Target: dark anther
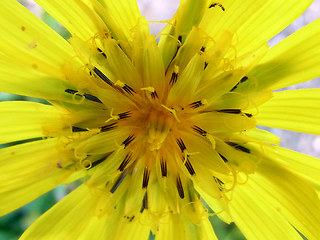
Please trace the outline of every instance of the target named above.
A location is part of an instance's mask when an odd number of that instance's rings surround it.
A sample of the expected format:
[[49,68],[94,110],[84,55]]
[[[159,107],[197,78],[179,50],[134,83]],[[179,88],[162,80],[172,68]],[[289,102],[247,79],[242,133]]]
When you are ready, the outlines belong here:
[[128,112],[125,112],[118,114],[119,119],[123,119],[128,118],[131,116],[131,112],[130,111],[126,111]]
[[72,127],[72,132],[80,132],[89,131],[86,129],[73,126]]
[[93,162],[92,161],[92,165],[91,168],[92,168],[98,165],[104,161],[106,160],[107,156],[104,156],[104,157]]
[[192,108],[196,108],[200,107],[204,105],[201,100],[197,101],[196,101],[188,105]]
[[238,150],[242,151],[246,153],[250,153],[250,150],[247,148],[236,143],[230,142],[226,142],[228,145],[233,147]]
[[113,193],[115,192],[126,176],[128,172],[127,171],[122,173],[121,173],[118,177],[111,189],[110,192]]
[[214,3],[210,5],[209,8],[216,7],[214,6],[219,6],[224,12],[225,10],[225,9],[223,5],[219,3]]
[[202,46],[200,50],[201,52],[205,52],[206,47],[204,46]]
[[150,169],[146,167],[144,168],[143,181],[142,188],[145,189],[143,188],[147,188],[149,181],[150,173]]
[[98,51],[106,58],[107,58],[106,54],[99,48],[97,48]]
[[179,174],[176,179],[176,185],[180,198],[183,199],[184,197],[184,192],[180,177]]
[[234,91],[240,83],[242,83],[248,80],[248,78],[249,77],[245,76],[229,91]]
[[185,149],[186,151],[186,147],[182,139],[180,138],[178,139],[176,139],[176,141],[178,145],[182,152],[184,152]]
[[132,95],[134,95],[134,93],[136,93],[131,87],[126,84],[125,85],[125,86],[121,88],[129,94]]
[[155,91],[151,93],[151,96],[153,99],[158,98],[158,95],[156,91]]
[[111,80],[106,76],[98,69],[97,69],[95,66],[93,70],[95,74],[101,79],[108,84],[108,85],[113,86],[113,84]]
[[207,132],[199,127],[195,125],[194,124],[191,128],[197,133],[203,136],[206,136],[207,134]]
[[204,70],[207,68],[208,64],[208,62],[205,62],[204,65]]
[[130,151],[126,156],[125,158],[120,165],[118,169],[118,170],[122,172],[122,170],[123,172],[126,166],[127,166],[130,161],[132,157],[132,153]]
[[172,72],[171,78],[169,84],[173,85],[174,84],[177,82],[178,77],[178,73],[174,72]]
[[163,177],[167,177],[167,164],[166,160],[162,158],[160,161],[161,170],[162,176]]
[[134,214],[132,217],[128,219],[130,221],[128,222],[132,222],[135,217]]
[[214,176],[213,177],[215,181],[218,185],[219,190],[222,191],[223,189],[224,184],[223,181],[222,181],[218,178]]
[[145,192],[144,197],[142,201],[142,207],[141,205],[140,213],[141,213],[146,209],[148,209],[148,196],[147,192]]
[[[185,165],[187,169],[191,176],[193,176],[195,173],[194,169],[189,159],[187,159],[185,163]],[[184,158],[183,156],[183,160],[184,162]]]
[[247,117],[251,118],[253,115],[249,113],[244,113]]
[[223,154],[218,153],[222,160],[226,163],[229,161],[222,155]]
[[133,134],[131,135],[125,139],[122,143],[122,145],[126,146],[124,147],[126,148],[135,138],[135,137]]
[[239,109],[223,109],[221,110],[215,110],[218,112],[225,113],[236,114],[240,114],[241,112],[241,110]]
[[179,34],[178,39],[180,42],[181,44],[182,42],[182,36],[180,35]]
[[116,126],[117,128],[117,123],[113,123],[106,125],[101,128],[101,132],[104,132],[109,131],[115,128]]
[[84,97],[83,96],[85,97],[85,99],[99,103],[102,103],[98,98],[90,94],[85,93],[84,95],[81,94],[77,91],[72,89],[66,89],[65,92],[71,94],[76,94],[80,97]]

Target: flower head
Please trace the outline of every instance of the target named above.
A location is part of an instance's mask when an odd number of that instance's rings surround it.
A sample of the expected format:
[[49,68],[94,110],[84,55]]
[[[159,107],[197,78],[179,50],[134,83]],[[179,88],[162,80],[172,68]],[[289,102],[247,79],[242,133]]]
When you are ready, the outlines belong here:
[[1,214],[7,214],[59,185],[82,179],[84,183],[67,196],[41,217],[22,235],[22,239],[148,239],[150,232],[158,239],[216,239],[208,217],[207,204],[225,223],[235,222],[248,239],[302,239],[296,229],[311,240],[320,235],[320,203],[315,189],[319,189],[319,159],[281,148],[278,137],[255,126],[262,125],[315,134],[320,134],[319,119],[320,89],[306,89],[276,92],[274,90],[319,77],[320,47],[319,43],[320,21],[316,21],[270,49],[266,42],[300,15],[312,1],[223,1],[219,2],[182,0],[177,12],[160,34],[160,41],[150,34],[147,20],[141,16],[135,0],[105,0],[35,1],[72,33],[68,41],[63,39],[14,0],[3,0],[0,4],[1,28],[3,32],[0,37],[0,90],[45,99],[51,104],[24,102],[1,102],[0,109],[2,116],[0,143],[29,140],[29,142],[0,149],[1,175]]

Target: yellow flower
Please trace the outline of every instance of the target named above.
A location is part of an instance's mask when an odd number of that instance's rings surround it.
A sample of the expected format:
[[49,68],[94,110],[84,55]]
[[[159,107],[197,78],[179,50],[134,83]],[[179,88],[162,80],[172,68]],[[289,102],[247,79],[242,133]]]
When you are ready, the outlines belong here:
[[204,239],[217,239],[208,219],[207,205],[226,223],[234,222],[248,239],[302,239],[296,229],[310,240],[320,238],[320,202],[318,197],[320,186],[320,163],[318,159],[279,147],[279,137],[255,127],[260,125],[320,135],[320,89],[306,89],[272,92],[274,90],[312,79],[320,75],[320,20],[315,21],[270,49],[266,42],[300,15],[310,4],[312,0],[220,0],[222,2],[182,0],[177,12],[161,33],[159,44],[149,32],[148,22],[140,15],[136,0],[35,0],[71,33],[72,37],[66,41],[14,0],[0,0],[0,91],[46,99],[51,105],[28,102],[0,102],[0,144],[25,140],[29,142],[0,149],[0,214],[4,215],[22,206],[59,185],[82,179],[83,184],[67,196],[41,217],[22,235],[22,239],[147,239],[152,232],[157,240]]

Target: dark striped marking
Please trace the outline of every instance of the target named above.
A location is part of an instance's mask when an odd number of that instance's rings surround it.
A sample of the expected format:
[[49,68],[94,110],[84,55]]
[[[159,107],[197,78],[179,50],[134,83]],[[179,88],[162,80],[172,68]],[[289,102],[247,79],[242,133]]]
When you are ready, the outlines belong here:
[[72,132],[84,132],[89,130],[82,128],[80,128],[80,127],[72,126]]
[[113,86],[113,82],[98,69],[99,68],[94,67],[94,68],[93,70],[96,75],[101,79],[108,84],[108,85]]
[[122,145],[126,146],[124,147],[126,148],[135,138],[135,137],[133,134],[131,135],[125,139],[122,143]]
[[121,173],[118,177],[116,181],[112,187],[110,191],[112,193],[114,193],[120,185],[126,176],[128,172],[128,171]]
[[199,127],[195,125],[194,124],[191,128],[197,133],[201,135],[202,136],[207,136],[207,132]]
[[106,58],[107,58],[106,54],[99,48],[97,48],[98,51]]
[[141,214],[145,209],[148,209],[148,197],[147,190],[144,195],[144,197],[142,201],[142,205],[140,211]]
[[204,65],[204,70],[207,68],[208,64],[208,62],[205,62]]
[[176,139],[176,141],[178,145],[182,152],[184,152],[185,149],[186,151],[186,147],[182,139],[180,138],[178,139]]
[[[191,176],[195,175],[195,172],[193,167],[189,159],[188,158],[185,162],[185,165],[187,169]],[[183,156],[182,160],[183,158],[183,162],[185,160]]]
[[214,3],[210,5],[209,8],[214,8],[212,7],[219,6],[224,12],[225,10],[225,9],[223,5],[219,3]]
[[215,110],[218,112],[225,113],[236,114],[240,114],[241,112],[241,110],[239,109],[223,109],[221,110]]
[[105,155],[104,157],[93,162],[92,163],[91,169],[92,168],[98,165],[104,161],[105,161],[107,157]]
[[158,98],[158,95],[156,91],[155,91],[151,93],[151,96],[153,99]]
[[161,158],[160,163],[161,169],[162,177],[167,177],[167,163],[165,159]]
[[129,111],[128,111],[118,114],[119,119],[123,119],[128,118],[131,116],[131,112]]
[[174,84],[177,82],[178,77],[178,73],[174,72],[172,72],[171,78],[169,84],[173,85]]
[[202,46],[200,50],[201,52],[205,52],[206,47],[204,46]]
[[222,181],[218,178],[214,176],[213,177],[215,181],[218,185],[219,190],[222,191],[224,187],[223,188],[224,184],[223,181]]
[[81,97],[85,96],[83,97],[85,97],[85,99],[99,103],[102,103],[101,100],[94,96],[90,94],[85,93],[84,95],[80,94],[78,91],[71,89],[66,89],[65,92],[68,93],[72,94],[76,94]]
[[245,76],[244,77],[229,91],[234,91],[238,86],[240,84],[248,80],[248,78],[249,77]]
[[126,167],[131,160],[133,154],[131,153],[133,152],[129,152],[126,156],[125,158],[120,165],[118,169],[119,171],[123,172]]
[[106,125],[102,127],[101,128],[101,132],[104,132],[109,131],[117,127],[117,123],[112,123],[107,125]]
[[197,101],[196,101],[188,105],[190,106],[190,107],[195,109],[196,108],[200,107],[204,105],[201,100]]
[[132,95],[134,95],[134,93],[136,93],[131,87],[126,84],[125,85],[125,86],[121,88],[129,94]]
[[222,155],[223,154],[218,153],[222,160],[226,163],[229,161]]
[[184,197],[184,190],[182,185],[180,176],[178,175],[176,179],[176,185],[178,193],[181,199],[185,198]]
[[228,145],[234,147],[236,149],[246,153],[250,153],[251,151],[247,148],[236,143],[230,142],[226,142]]
[[145,188],[147,188],[149,182],[150,174],[150,169],[146,167],[144,168],[143,181],[142,186],[143,190]]

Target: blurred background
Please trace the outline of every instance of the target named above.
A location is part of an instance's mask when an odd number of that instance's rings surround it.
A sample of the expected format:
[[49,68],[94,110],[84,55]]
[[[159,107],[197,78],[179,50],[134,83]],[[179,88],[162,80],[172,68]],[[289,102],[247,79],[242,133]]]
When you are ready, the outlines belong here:
[[[24,230],[42,214],[58,201],[75,188],[75,185],[70,185],[66,186],[60,186],[18,210],[0,218],[0,240],[17,240]],[[320,136],[298,133],[277,129],[267,129],[282,138],[281,146],[320,158]],[[142,13],[149,21],[153,21],[170,19],[178,8],[179,0],[137,0]],[[315,0],[305,13],[282,32],[268,42],[272,46],[279,42],[286,37],[305,25],[320,17],[320,0]],[[69,33],[57,22],[34,2],[31,0],[19,0],[23,5],[66,39],[70,37]],[[222,222],[216,217],[211,217],[210,220],[215,230],[219,240],[240,240],[245,239],[233,223],[229,225]],[[0,101],[10,101],[14,100],[33,101],[36,99],[10,94],[0,92]],[[287,89],[304,88],[320,88],[320,82],[318,78],[304,83],[290,87]],[[152,33],[156,35],[160,32],[164,25],[159,23],[150,23]]]

